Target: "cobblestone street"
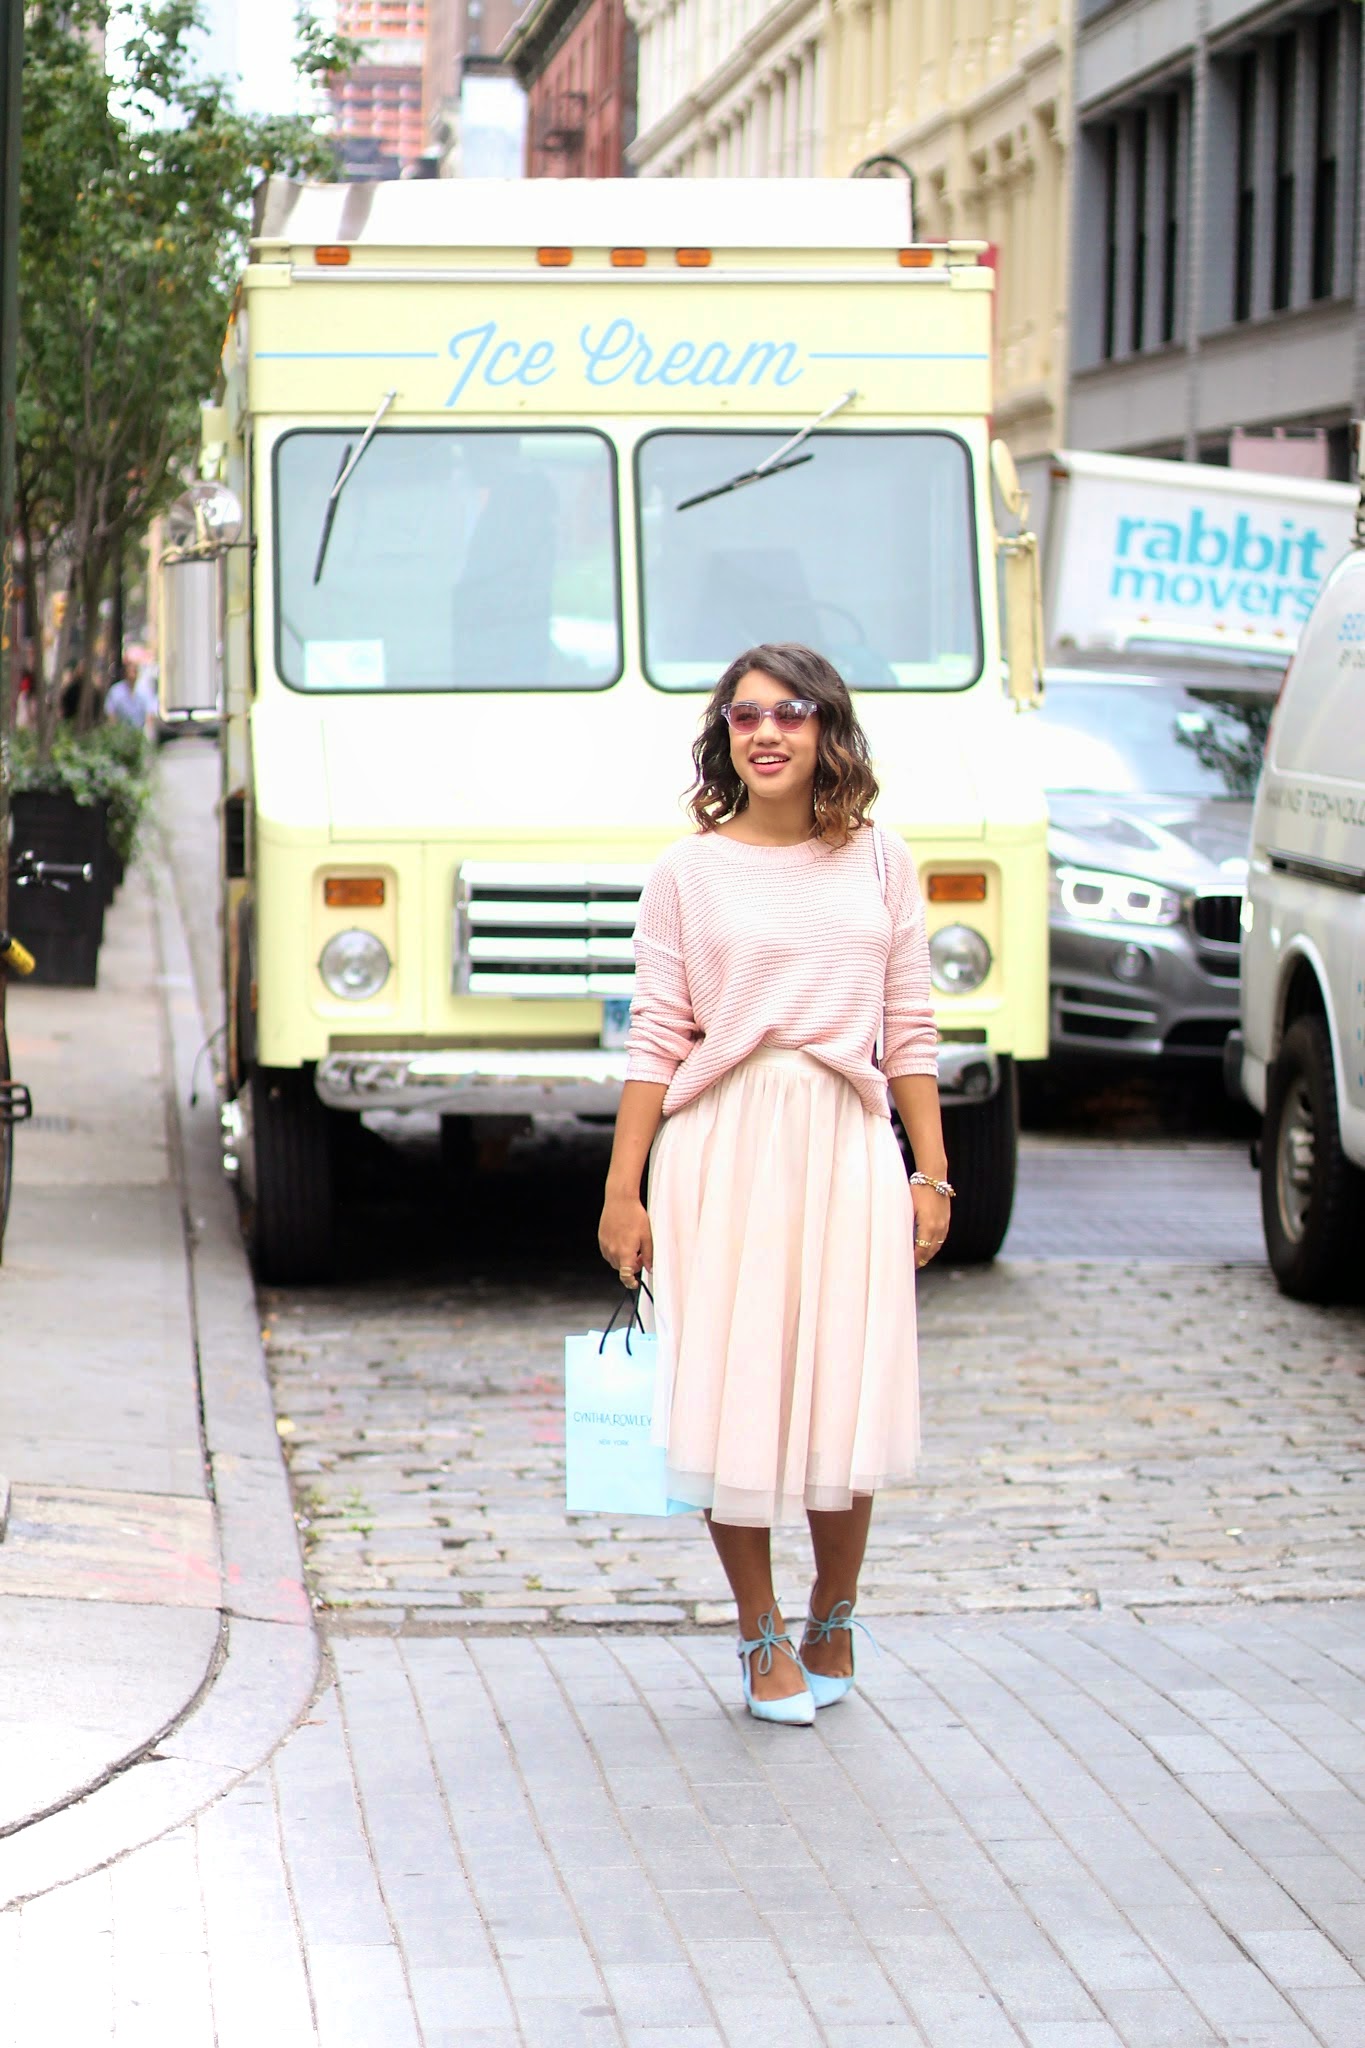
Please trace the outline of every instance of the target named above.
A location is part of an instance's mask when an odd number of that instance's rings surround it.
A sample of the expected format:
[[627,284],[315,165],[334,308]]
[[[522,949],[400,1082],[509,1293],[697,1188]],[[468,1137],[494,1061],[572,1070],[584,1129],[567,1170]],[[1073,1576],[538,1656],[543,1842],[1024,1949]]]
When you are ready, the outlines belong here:
[[[1177,1262],[1159,1257],[1009,1259],[988,1270],[930,1269],[921,1286],[925,1454],[918,1485],[880,1500],[864,1586],[867,1612],[970,1612],[1365,1594],[1365,1318],[1358,1309],[1316,1310],[1280,1298],[1263,1265]],[[708,1623],[724,1619],[722,1580],[696,1518],[617,1523],[562,1513],[562,1335],[600,1322],[612,1290],[590,1247],[601,1144],[550,1134],[483,1178],[468,1212],[452,1208],[419,1144],[405,1164],[430,1203],[409,1213],[408,1232],[356,1248],[363,1277],[333,1292],[267,1296],[268,1349],[317,1591],[334,1630],[408,1622],[425,1628]],[[1166,1212],[1182,1210],[1182,1176],[1208,1174],[1203,1147],[1190,1170],[1174,1146],[1109,1150],[1107,1166],[1091,1161],[1087,1227],[1100,1234],[1094,1203],[1114,1204],[1135,1172],[1171,1192]],[[781,1580],[794,1600],[802,1591],[800,1530],[784,1550]],[[533,1196],[549,1220],[524,1256],[521,1238]],[[1198,1256],[1197,1217],[1186,1216],[1186,1248]]]

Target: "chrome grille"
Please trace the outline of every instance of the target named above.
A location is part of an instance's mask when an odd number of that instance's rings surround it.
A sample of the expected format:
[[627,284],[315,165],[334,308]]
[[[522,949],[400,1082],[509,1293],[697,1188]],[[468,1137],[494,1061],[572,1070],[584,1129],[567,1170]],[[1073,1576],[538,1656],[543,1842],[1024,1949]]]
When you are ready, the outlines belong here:
[[1236,945],[1240,943],[1241,915],[1243,899],[1240,894],[1217,894],[1196,897],[1192,907],[1193,929],[1201,939],[1219,944]]
[[531,997],[630,997],[634,984],[633,936],[640,893],[648,872],[647,866],[467,862],[457,871],[453,986],[460,993]]

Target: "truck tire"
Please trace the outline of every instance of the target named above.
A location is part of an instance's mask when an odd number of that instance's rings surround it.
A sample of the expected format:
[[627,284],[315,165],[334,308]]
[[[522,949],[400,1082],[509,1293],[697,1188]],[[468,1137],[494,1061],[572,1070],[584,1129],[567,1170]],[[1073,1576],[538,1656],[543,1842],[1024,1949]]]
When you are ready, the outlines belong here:
[[1300,1015],[1286,1032],[1268,1077],[1266,1109],[1260,1152],[1261,1209],[1268,1259],[1281,1291],[1296,1299],[1324,1303],[1347,1296],[1358,1282],[1357,1266],[1365,1230],[1365,1175],[1348,1160],[1342,1148],[1336,1086],[1327,1027],[1320,1015]]
[[1011,1218],[1016,1182],[1019,1115],[1017,1076],[1013,1060],[1007,1056],[1000,1059],[1000,1082],[995,1094],[983,1104],[945,1108],[943,1122],[949,1176],[958,1191],[953,1201],[950,1227],[941,1258],[952,1265],[984,1264],[994,1259],[1004,1242]]
[[328,1279],[334,1267],[335,1202],[331,1118],[315,1093],[310,1070],[255,1068],[250,1078],[253,1185],[248,1221],[248,1240],[258,1280],[272,1284],[305,1284]]
[[440,1118],[440,1162],[443,1175],[454,1189],[463,1190],[476,1172],[479,1161],[479,1146],[474,1134],[474,1123],[470,1116],[443,1114]]

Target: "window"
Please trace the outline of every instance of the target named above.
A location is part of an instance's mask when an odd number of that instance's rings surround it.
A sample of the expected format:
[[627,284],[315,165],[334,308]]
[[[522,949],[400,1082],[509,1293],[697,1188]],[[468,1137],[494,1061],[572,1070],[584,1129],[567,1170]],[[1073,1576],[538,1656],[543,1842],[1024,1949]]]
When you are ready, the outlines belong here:
[[284,436],[274,451],[277,600],[276,662],[286,684],[307,691],[593,689],[614,683],[621,670],[614,452],[605,437],[586,431],[395,430],[378,431],[338,498],[330,534],[325,532],[329,494],[360,438],[355,430],[300,430]]
[[1274,63],[1275,91],[1275,170],[1272,266],[1272,306],[1276,311],[1290,306],[1293,287],[1293,246],[1295,183],[1294,169],[1297,37],[1291,32],[1276,39]]
[[1104,151],[1105,195],[1104,301],[1103,316],[1102,356],[1105,361],[1112,360],[1116,351],[1117,325],[1118,217],[1118,182],[1119,140],[1117,127],[1111,125],[1103,133],[1102,146]]
[[1169,797],[1245,800],[1254,792],[1274,690],[1210,683],[1193,686],[1107,679],[1099,683],[1069,680],[1064,671],[1049,674],[1046,700],[1039,713],[1024,720],[1020,732],[1045,788],[1051,793],[1158,794]]
[[1237,80],[1237,167],[1234,286],[1234,321],[1245,321],[1251,317],[1253,295],[1255,212],[1255,130],[1257,95],[1257,60],[1254,53],[1247,53],[1239,62]]
[[1133,155],[1132,203],[1133,209],[1133,263],[1130,317],[1130,348],[1135,352],[1142,350],[1144,338],[1144,313],[1147,266],[1147,207],[1149,112],[1145,106],[1138,110],[1134,120],[1132,141]]
[[1337,220],[1337,139],[1340,99],[1340,16],[1336,13],[1322,14],[1317,25],[1317,96],[1312,228],[1311,294],[1315,300],[1332,297],[1335,286],[1335,251]]
[[637,458],[645,673],[652,683],[667,690],[707,690],[739,651],[764,641],[799,641],[823,652],[855,688],[874,690],[952,690],[976,681],[982,666],[974,521],[967,450],[954,435],[936,432],[822,432],[809,437],[790,468],[680,510],[685,502],[751,470],[790,438],[787,431],[654,432],[640,443]]
[[1183,87],[1136,102],[1127,113],[1092,130],[1091,156],[1102,215],[1101,303],[1098,340],[1100,360],[1107,361],[1171,343],[1177,337],[1184,141],[1190,105],[1188,89]]
[[1181,194],[1181,135],[1185,104],[1179,96],[1172,95],[1167,99],[1164,139],[1162,270],[1161,287],[1160,338],[1165,345],[1176,339],[1178,314]]

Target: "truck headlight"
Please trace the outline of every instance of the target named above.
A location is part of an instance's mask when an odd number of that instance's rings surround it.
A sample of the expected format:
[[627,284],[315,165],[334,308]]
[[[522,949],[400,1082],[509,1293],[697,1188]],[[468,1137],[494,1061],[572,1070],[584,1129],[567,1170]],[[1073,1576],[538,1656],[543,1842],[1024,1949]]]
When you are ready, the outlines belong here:
[[992,962],[991,950],[985,938],[972,927],[954,923],[939,930],[929,938],[929,955],[932,981],[935,988],[944,993],[967,993],[977,988],[988,975]]
[[1181,899],[1178,893],[1139,877],[1062,865],[1054,868],[1052,882],[1054,902],[1067,914],[1080,920],[1111,921],[1152,926],[1175,924],[1181,916]]
[[319,971],[329,991],[338,998],[350,1001],[363,1001],[382,991],[391,971],[390,955],[382,942],[374,933],[353,927],[336,934],[324,945],[319,962]]

